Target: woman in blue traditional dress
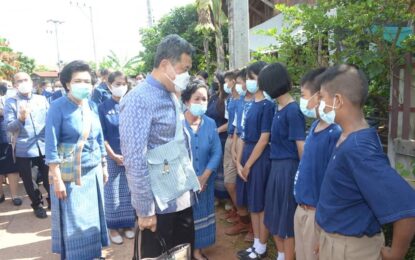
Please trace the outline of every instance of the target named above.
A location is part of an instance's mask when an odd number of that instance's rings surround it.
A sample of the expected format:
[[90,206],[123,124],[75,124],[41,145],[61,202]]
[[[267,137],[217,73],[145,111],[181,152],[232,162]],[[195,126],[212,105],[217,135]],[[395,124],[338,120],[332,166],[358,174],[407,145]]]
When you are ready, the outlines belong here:
[[[100,258],[102,247],[107,246],[109,243],[104,211],[103,186],[108,178],[103,135],[96,106],[88,100],[92,90],[93,82],[91,70],[88,64],[82,61],[73,61],[65,66],[60,74],[60,80],[68,95],[55,100],[51,105],[47,115],[46,132],[46,162],[49,166],[49,177],[51,181],[52,225],[52,252],[60,254],[62,259],[90,260]],[[71,175],[66,169],[73,167],[75,174]],[[86,138],[83,147],[81,141]],[[62,146],[69,149],[62,150]],[[76,148],[71,150],[71,146]]]
[[128,89],[126,76],[122,72],[116,71],[110,74],[108,78],[109,87],[112,94],[112,98],[106,100],[100,105],[98,109],[104,137],[104,142],[108,156],[107,155],[109,179],[104,188],[105,208],[106,219],[111,241],[116,244],[123,244],[123,239],[120,232],[121,228],[126,238],[130,239],[134,238],[135,212],[131,203],[131,197],[123,164],[123,157],[121,153],[119,129],[119,101],[126,93]]
[[215,181],[215,172],[221,162],[222,156],[222,149],[215,121],[204,114],[207,110],[208,94],[208,87],[201,81],[197,80],[190,83],[187,88],[183,91],[181,96],[183,101],[187,108],[184,114],[186,128],[190,135],[193,166],[202,188],[201,192],[197,193],[197,201],[193,207],[194,220],[195,224],[195,243],[193,255],[194,259],[208,259],[202,252],[202,249],[215,244],[215,236],[216,230],[214,201]]
[[[211,97],[209,100],[206,115],[214,120],[216,124],[217,130],[219,134],[220,139],[222,148],[224,150],[226,140],[228,136],[227,132],[228,122],[227,107],[227,103],[228,93],[225,92],[224,86],[225,82],[224,78],[224,74],[220,72],[216,72],[213,79],[212,88],[218,90]],[[217,170],[215,185],[215,195],[217,199],[225,199],[230,198],[224,184],[224,180],[223,157],[222,160]]]

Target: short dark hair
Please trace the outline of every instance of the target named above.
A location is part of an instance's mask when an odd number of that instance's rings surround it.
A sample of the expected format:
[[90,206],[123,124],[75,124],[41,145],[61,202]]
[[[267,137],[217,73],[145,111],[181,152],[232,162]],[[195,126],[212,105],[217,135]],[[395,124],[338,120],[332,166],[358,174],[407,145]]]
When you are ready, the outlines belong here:
[[282,95],[290,91],[292,87],[291,81],[290,77],[286,68],[283,64],[277,62],[269,65],[263,68],[259,74],[258,79],[258,85],[259,89],[264,91],[268,94],[273,98],[277,98]]
[[203,71],[199,71],[196,75],[203,77],[206,81],[207,80],[209,76],[208,72],[201,70]]
[[6,95],[8,88],[7,83],[5,82],[0,82],[0,95],[2,96]]
[[115,81],[116,78],[121,76],[122,77],[124,78],[127,83],[127,78],[124,73],[123,73],[120,71],[116,71],[111,73],[110,72],[108,79],[108,83],[111,84]]
[[238,71],[234,70],[230,71],[225,72],[224,77],[226,79],[232,80],[236,80],[237,75]]
[[48,81],[42,81],[40,85],[42,87],[47,86],[45,85],[52,83]]
[[318,76],[322,74],[322,73],[327,69],[323,67],[321,68],[314,69],[305,74],[301,79],[300,83],[301,87],[304,87],[310,90],[311,94],[314,94],[320,90],[321,86],[321,85],[316,83],[318,83]]
[[239,71],[236,76],[236,78],[240,78],[244,81],[246,81],[246,70],[247,72],[246,68],[244,68],[240,70]]
[[106,76],[110,74],[110,70],[106,68],[102,69],[101,68],[100,73],[101,78],[102,76]]
[[259,76],[260,71],[266,66],[267,66],[267,63],[263,61],[258,61],[256,62],[251,64],[247,67],[246,72],[246,78],[251,79],[253,78],[253,75]]
[[182,54],[184,53],[190,56],[194,53],[194,47],[188,42],[177,34],[172,34],[165,37],[159,44],[156,51],[154,62],[154,68],[158,68],[160,64],[163,59],[168,59],[175,63],[180,60]]
[[191,97],[197,90],[201,88],[205,88],[208,92],[208,86],[201,80],[195,79],[197,78],[192,78],[186,88],[181,94],[181,98],[183,103],[188,102],[191,98]]
[[62,70],[59,76],[60,77],[60,81],[65,90],[68,91],[67,83],[69,83],[72,79],[73,74],[77,72],[88,72],[91,76],[92,84],[95,84],[95,79],[94,75],[91,70],[90,66],[85,62],[81,60],[76,60],[67,64]]
[[366,101],[368,94],[368,80],[364,72],[353,65],[346,64],[343,64],[328,68],[319,78],[318,84],[328,92],[332,95],[339,93],[343,94],[352,104],[362,107]]

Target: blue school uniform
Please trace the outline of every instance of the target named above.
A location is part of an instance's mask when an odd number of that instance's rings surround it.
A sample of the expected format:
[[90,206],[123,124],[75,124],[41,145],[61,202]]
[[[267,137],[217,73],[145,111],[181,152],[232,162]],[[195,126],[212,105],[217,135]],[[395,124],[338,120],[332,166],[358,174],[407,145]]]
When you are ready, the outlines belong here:
[[271,150],[270,155],[271,161],[271,169],[266,189],[265,210],[264,223],[272,235],[277,235],[282,238],[294,237],[294,223],[293,223],[296,206],[293,191],[295,174],[299,163],[299,159],[296,141],[300,141],[305,140],[305,118],[296,102],[291,102],[276,113],[273,119],[271,135]]
[[[275,112],[275,103],[265,99],[264,100],[252,102],[246,114],[244,122],[244,145],[241,164],[245,165],[249,158],[262,133],[270,133],[271,129],[272,119]],[[242,189],[237,189],[237,196],[238,204],[243,205],[246,203],[249,211],[255,213],[262,212],[264,209],[265,189],[270,168],[269,154],[270,150],[269,145],[267,145],[261,155],[252,166],[248,178],[246,185],[246,192]],[[237,182],[242,181],[238,175]]]
[[[210,99],[208,103],[207,111],[206,112],[206,116],[207,116],[215,121],[217,128],[227,123],[229,121],[225,117],[225,110],[222,114],[218,109],[218,102],[220,102],[219,95],[215,93]],[[224,175],[223,162],[223,158],[217,170],[215,185],[215,196],[220,199],[224,199],[229,197],[229,196],[224,184]],[[219,134],[222,150],[224,150],[226,140],[228,136],[228,132],[223,132]],[[226,111],[227,108],[226,101],[224,105]]]
[[214,198],[214,184],[216,175],[216,171],[220,164],[222,157],[222,150],[220,141],[215,122],[210,118],[204,115],[202,117],[202,121],[198,130],[195,132],[185,120],[186,127],[190,135],[193,166],[197,176],[201,176],[206,169],[213,170],[208,180],[206,190],[197,194],[198,202],[193,206],[193,210],[195,227],[195,248],[199,249],[207,247],[215,243],[216,229]]
[[245,100],[245,96],[241,96],[236,105],[234,122],[236,123],[236,133],[238,137],[240,137],[243,131],[243,127],[242,120],[243,122],[245,108],[247,105],[248,104],[254,102],[251,100]]
[[315,132],[315,129],[321,120],[315,120],[311,126],[310,131],[306,139],[304,147],[304,152],[301,159],[298,170],[296,174],[294,189],[294,194],[297,204],[307,205],[309,206],[316,207],[319,199],[321,184],[323,180],[326,169],[332,153],[341,134],[342,130],[338,125],[334,124],[329,125],[328,127],[319,132]]
[[231,98],[228,98],[227,106],[228,116],[228,122],[229,122],[227,130],[228,135],[233,135],[235,131],[235,126],[232,124],[235,118],[235,114],[237,107],[239,99],[234,99],[233,97],[229,97]]
[[415,217],[415,190],[390,166],[389,161],[384,153],[376,129],[367,128],[352,133],[335,149],[330,159],[322,185],[316,215],[317,222],[324,231],[349,236],[360,237],[365,235],[370,237],[381,232],[381,225],[397,221],[404,218]]
[[[108,165],[107,167],[109,176],[108,181],[104,187],[105,217],[106,217],[107,227],[111,229],[128,228],[133,228],[135,224],[135,211],[131,203],[131,196],[126,176],[125,167],[117,164],[114,160],[107,156]],[[119,127],[119,116],[120,110],[119,103],[112,98],[111,98],[104,101],[98,108],[100,120],[105,141],[107,141],[114,153],[121,155]]]

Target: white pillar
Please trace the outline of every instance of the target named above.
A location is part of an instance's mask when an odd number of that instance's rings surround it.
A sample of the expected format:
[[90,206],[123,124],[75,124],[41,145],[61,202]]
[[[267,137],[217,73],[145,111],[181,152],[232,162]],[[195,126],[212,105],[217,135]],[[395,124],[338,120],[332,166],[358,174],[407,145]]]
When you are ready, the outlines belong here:
[[237,69],[247,65],[249,61],[249,0],[228,0],[229,36],[229,50],[230,54],[229,69]]

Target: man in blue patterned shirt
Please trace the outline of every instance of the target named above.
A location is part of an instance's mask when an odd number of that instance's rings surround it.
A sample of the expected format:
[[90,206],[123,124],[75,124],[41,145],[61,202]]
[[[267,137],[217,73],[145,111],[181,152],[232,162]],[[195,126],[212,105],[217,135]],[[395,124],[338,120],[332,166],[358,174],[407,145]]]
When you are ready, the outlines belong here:
[[192,208],[193,200],[193,191],[188,191],[163,206],[156,203],[152,190],[146,155],[148,151],[172,141],[175,137],[176,119],[175,105],[170,93],[178,93],[185,88],[189,79],[188,71],[191,67],[193,48],[188,42],[177,35],[169,35],[161,41],[156,52],[153,71],[147,76],[146,80],[142,82],[121,100],[120,109],[120,130],[121,148],[124,159],[129,187],[131,191],[132,204],[138,216],[138,225],[143,232],[142,245],[142,257],[157,257],[163,252],[154,232],[157,230],[158,235],[164,239],[168,249],[183,243],[189,243],[193,246],[194,236],[194,228]]
[[[16,159],[16,164],[24,185],[25,189],[31,200],[34,213],[38,218],[47,218],[46,212],[43,208],[42,195],[38,188],[34,186],[32,179],[32,166],[37,165],[41,174],[43,184],[49,195],[49,191],[48,173],[49,169],[44,160],[45,150],[45,133],[46,115],[49,107],[49,103],[44,96],[33,94],[33,83],[29,75],[23,72],[20,72],[14,75],[14,87],[17,88],[17,94],[7,99],[4,108],[4,119],[6,128],[12,137],[12,142]],[[47,200],[50,208],[50,197],[48,196]]]

